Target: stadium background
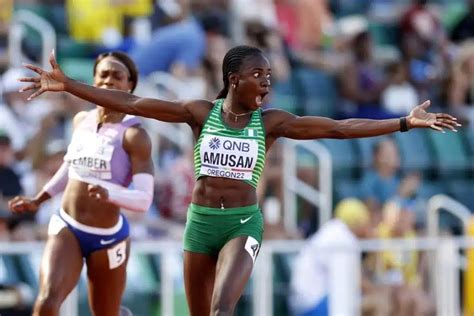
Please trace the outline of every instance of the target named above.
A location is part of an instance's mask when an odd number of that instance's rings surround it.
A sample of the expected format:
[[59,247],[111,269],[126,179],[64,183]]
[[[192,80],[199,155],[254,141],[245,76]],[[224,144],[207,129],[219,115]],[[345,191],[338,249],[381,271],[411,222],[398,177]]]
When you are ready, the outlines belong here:
[[[410,0],[189,0],[63,0],[0,0],[0,61],[2,101],[0,107],[0,308],[1,315],[27,315],[37,290],[37,271],[48,218],[58,207],[59,199],[48,201],[35,216],[12,217],[4,203],[15,194],[34,195],[59,166],[70,136],[70,120],[79,110],[90,109],[91,105],[68,95],[49,94],[29,103],[16,93],[20,85],[14,80],[24,73],[20,63],[27,61],[47,66],[47,57],[53,48],[65,74],[91,84],[94,59],[101,52],[118,49],[129,52],[138,64],[141,75],[137,95],[170,99],[213,98],[221,87],[220,63],[227,49],[236,43],[260,46],[269,57],[273,67],[273,91],[265,106],[285,109],[296,114],[319,115],[340,119],[349,117],[386,118],[407,115],[410,107],[426,99],[432,100],[431,111],[445,111],[458,116],[463,125],[458,132],[436,133],[425,129],[388,136],[398,150],[379,158],[382,165],[399,154],[400,166],[394,170],[395,195],[382,199],[376,189],[366,189],[374,175],[374,146],[388,137],[348,140],[323,140],[295,148],[282,140],[271,150],[259,194],[266,219],[265,243],[255,272],[236,311],[238,315],[262,315],[270,310],[275,315],[289,315],[289,283],[294,255],[341,199],[352,197],[360,199],[369,205],[374,215],[374,238],[364,246],[380,263],[393,254],[418,255],[418,260],[398,260],[396,269],[404,270],[416,266],[403,282],[413,277],[438,310],[437,315],[453,315],[465,307],[465,315],[473,315],[474,280],[466,281],[474,260],[465,248],[466,224],[474,207],[474,35],[474,5],[468,0],[435,0],[417,6]],[[193,180],[191,136],[187,127],[143,120],[153,139],[156,170],[155,202],[145,218],[131,214],[134,253],[129,264],[129,277],[124,303],[137,315],[186,314],[181,272],[180,243]],[[452,239],[456,245],[450,248],[456,259],[442,273],[455,272],[448,289],[455,289],[455,308],[444,310],[438,286],[428,280],[436,260],[422,260],[441,251],[441,241],[429,238],[428,207],[440,209],[439,234]],[[374,282],[380,283],[389,268],[363,261],[361,267]],[[72,306],[79,306],[79,315],[88,315],[84,277]],[[381,224],[394,228],[390,234],[382,234]],[[394,237],[398,243],[391,248],[384,241]],[[315,189],[309,191],[298,179]],[[324,153],[329,153],[330,168]],[[271,287],[262,284],[271,280]]]

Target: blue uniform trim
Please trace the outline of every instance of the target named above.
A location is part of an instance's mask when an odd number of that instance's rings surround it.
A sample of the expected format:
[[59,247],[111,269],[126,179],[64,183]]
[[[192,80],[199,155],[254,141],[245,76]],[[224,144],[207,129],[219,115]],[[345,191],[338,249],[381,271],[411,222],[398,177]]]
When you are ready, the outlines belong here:
[[76,221],[63,210],[61,209],[57,215],[67,226],[75,236],[79,243],[83,257],[87,258],[92,252],[111,247],[129,237],[129,225],[128,221],[124,215],[120,213],[120,218],[118,222],[114,227],[106,229],[88,226],[80,223]]
[[328,296],[325,296],[319,301],[315,307],[311,309],[301,313],[298,313],[297,316],[329,316],[329,300]]

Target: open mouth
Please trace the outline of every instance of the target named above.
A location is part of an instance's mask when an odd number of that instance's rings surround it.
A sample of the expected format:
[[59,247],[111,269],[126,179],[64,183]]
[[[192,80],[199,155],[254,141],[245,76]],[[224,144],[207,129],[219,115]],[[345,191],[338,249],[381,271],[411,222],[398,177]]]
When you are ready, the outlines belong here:
[[268,93],[269,92],[263,92],[256,96],[256,103],[259,107],[260,106],[263,104],[263,101],[265,97]]

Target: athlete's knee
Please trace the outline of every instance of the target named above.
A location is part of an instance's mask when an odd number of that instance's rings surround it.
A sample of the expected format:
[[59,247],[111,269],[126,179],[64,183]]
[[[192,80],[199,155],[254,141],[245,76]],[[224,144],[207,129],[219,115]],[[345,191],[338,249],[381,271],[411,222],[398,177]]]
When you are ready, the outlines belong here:
[[226,306],[222,306],[224,307],[220,307],[212,308],[211,315],[214,316],[229,316],[233,315],[233,307],[232,309]]
[[233,312],[235,307],[235,303],[232,302],[229,298],[225,298],[221,295],[215,295],[213,298],[212,302],[211,311],[211,315],[216,316],[233,315]]
[[33,316],[55,316],[59,314],[59,311],[62,301],[63,300],[58,297],[60,296],[48,295],[39,295],[35,303],[34,312]]

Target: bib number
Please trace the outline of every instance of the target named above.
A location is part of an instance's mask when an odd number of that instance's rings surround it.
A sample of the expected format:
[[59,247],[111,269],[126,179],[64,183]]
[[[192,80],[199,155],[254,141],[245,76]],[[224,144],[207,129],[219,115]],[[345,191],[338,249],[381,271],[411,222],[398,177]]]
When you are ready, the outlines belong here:
[[109,265],[109,269],[111,270],[116,268],[123,264],[126,260],[127,256],[127,240],[124,240],[111,248],[107,250]]

